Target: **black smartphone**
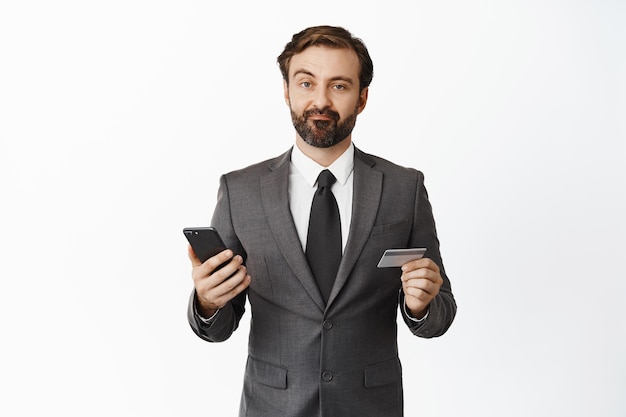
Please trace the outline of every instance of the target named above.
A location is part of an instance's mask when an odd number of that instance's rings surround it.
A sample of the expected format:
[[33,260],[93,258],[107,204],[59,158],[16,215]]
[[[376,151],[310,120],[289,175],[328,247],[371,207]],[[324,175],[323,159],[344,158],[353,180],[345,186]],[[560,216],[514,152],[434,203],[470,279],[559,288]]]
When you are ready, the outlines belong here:
[[227,249],[216,229],[212,227],[187,227],[182,230],[184,234],[198,258],[203,262],[224,250]]

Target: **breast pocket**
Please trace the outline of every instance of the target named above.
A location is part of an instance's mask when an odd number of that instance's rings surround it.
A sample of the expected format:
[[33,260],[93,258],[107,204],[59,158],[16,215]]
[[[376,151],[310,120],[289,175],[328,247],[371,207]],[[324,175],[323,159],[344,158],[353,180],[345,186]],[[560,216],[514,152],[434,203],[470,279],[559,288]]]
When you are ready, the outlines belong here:
[[373,227],[367,242],[362,252],[362,261],[375,267],[385,250],[390,249],[395,249],[406,248],[408,244],[411,231],[410,226],[410,222],[406,221],[378,224]]
[[410,223],[407,221],[403,221],[399,222],[389,223],[375,225],[372,229],[370,236],[389,235],[397,234],[403,236],[408,236],[410,229]]

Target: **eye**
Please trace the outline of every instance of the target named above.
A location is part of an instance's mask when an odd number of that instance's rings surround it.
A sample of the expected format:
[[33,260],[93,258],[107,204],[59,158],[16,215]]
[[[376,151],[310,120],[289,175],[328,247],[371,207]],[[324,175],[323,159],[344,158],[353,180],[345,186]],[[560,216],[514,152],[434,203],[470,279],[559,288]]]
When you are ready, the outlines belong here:
[[346,89],[346,86],[342,84],[336,84],[335,86],[334,84],[332,88],[336,90],[341,91]]
[[300,83],[300,86],[307,89],[311,87],[312,85],[311,83],[307,81],[304,81]]

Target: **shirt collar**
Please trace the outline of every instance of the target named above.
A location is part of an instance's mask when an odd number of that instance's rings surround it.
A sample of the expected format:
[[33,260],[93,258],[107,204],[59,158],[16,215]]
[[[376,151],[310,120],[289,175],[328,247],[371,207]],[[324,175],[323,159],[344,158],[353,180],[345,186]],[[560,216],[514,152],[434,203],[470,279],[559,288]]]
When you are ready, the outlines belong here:
[[293,146],[291,157],[292,166],[299,172],[310,186],[314,187],[321,171],[328,168],[341,185],[345,185],[354,167],[354,146],[351,142],[348,149],[328,167],[322,166],[304,154],[297,145]]

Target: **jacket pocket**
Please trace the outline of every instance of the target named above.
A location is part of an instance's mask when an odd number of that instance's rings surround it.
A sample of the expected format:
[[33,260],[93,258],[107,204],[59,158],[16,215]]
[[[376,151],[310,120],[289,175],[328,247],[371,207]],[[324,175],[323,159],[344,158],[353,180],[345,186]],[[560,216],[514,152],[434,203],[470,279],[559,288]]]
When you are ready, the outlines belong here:
[[246,366],[246,374],[255,381],[261,384],[280,389],[287,389],[287,370],[264,362],[259,361],[249,356]]
[[407,221],[400,221],[402,222],[374,225],[370,234],[371,236],[389,234],[393,234],[397,233],[406,232],[410,227],[410,223]]
[[402,373],[400,362],[398,358],[394,358],[394,359],[378,364],[370,366],[365,369],[365,377],[364,384],[366,388],[378,387],[393,383],[401,379]]

